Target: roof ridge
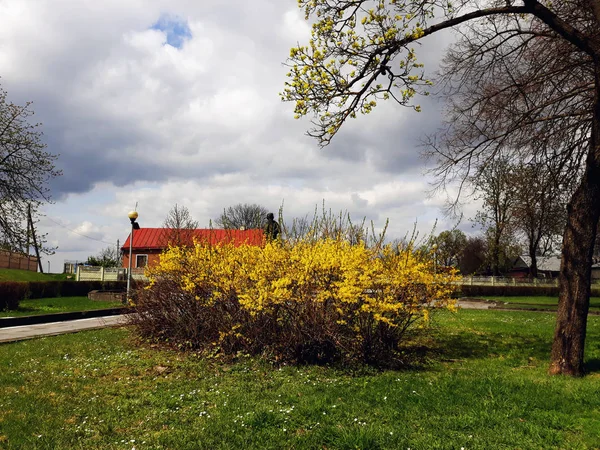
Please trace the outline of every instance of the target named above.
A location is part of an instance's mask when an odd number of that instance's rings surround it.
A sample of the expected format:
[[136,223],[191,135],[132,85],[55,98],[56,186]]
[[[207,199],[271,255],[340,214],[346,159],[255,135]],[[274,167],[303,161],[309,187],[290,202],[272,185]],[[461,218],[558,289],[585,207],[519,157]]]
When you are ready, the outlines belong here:
[[[245,242],[254,245],[259,245],[263,242],[264,236],[264,230],[257,228],[244,230],[232,229],[198,228],[194,229],[181,229],[183,232],[192,231],[195,237],[206,239],[213,244],[225,242],[231,242],[236,246]],[[141,228],[133,233],[133,248],[140,249],[164,249],[166,246],[164,230],[177,230],[174,228]],[[121,248],[126,250],[130,246],[130,234]]]

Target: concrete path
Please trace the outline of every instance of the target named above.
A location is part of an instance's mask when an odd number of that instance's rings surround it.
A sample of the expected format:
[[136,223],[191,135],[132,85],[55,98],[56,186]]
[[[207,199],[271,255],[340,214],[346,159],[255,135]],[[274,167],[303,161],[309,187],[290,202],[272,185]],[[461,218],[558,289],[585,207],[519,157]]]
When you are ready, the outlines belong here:
[[38,337],[56,335],[94,329],[124,325],[126,318],[123,314],[114,316],[109,316],[50,323],[12,327],[0,328],[0,343],[7,342],[16,341]]
[[497,305],[495,302],[476,301],[462,300],[458,300],[458,306],[463,309],[473,309],[486,310]]

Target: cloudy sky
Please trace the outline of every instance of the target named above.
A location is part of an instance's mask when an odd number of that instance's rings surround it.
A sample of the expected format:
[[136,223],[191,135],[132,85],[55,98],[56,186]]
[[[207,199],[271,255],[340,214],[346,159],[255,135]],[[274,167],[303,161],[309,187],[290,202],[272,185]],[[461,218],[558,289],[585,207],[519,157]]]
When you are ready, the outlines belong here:
[[[275,212],[283,202],[285,218],[308,215],[323,202],[334,211],[346,210],[357,220],[365,217],[380,226],[390,218],[389,237],[402,237],[416,224],[425,233],[438,220],[437,232],[454,225],[441,214],[442,197],[427,197],[428,185],[424,162],[419,156],[420,137],[439,126],[441,105],[434,99],[421,100],[422,114],[387,103],[368,116],[349,122],[328,148],[320,149],[315,141],[305,135],[310,121],[293,119],[293,105],[279,101],[287,69],[282,65],[294,44],[308,42],[309,28],[295,0],[201,0],[0,0],[0,82],[14,103],[32,101],[36,119],[43,123],[44,138],[50,152],[60,155],[57,164],[64,174],[50,184],[55,203],[44,208],[39,228],[58,249],[55,255],[44,258],[44,270],[49,259],[52,273],[61,271],[64,260],[81,260],[127,238],[129,227],[127,213],[137,202],[141,227],[159,227],[173,204],[186,206],[203,227],[226,207],[238,203],[258,203]],[[419,49],[428,70],[434,70],[450,35],[443,35]],[[469,223],[460,226],[468,231]]]

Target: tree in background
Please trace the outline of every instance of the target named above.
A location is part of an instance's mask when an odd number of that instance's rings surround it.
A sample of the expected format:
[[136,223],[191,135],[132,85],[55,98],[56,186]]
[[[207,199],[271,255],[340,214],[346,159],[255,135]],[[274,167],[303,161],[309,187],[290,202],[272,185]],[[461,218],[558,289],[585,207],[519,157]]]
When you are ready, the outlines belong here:
[[487,255],[488,251],[487,246],[487,241],[482,236],[473,236],[468,237],[465,245],[459,267],[460,272],[464,275],[486,273],[490,270],[487,264],[488,259]]
[[193,245],[194,230],[198,228],[198,222],[193,219],[187,207],[176,204],[168,213],[163,224],[163,235],[160,237],[164,246],[184,247]]
[[488,258],[493,276],[498,276],[506,265],[506,255],[504,251],[513,239],[514,233],[514,207],[516,200],[516,188],[513,181],[513,169],[511,165],[506,159],[491,161],[489,165],[482,170],[477,177],[471,180],[483,203],[474,220],[484,226],[488,245]]
[[[307,18],[315,18],[310,45],[293,47],[289,58],[290,73],[282,98],[294,102],[297,117],[313,113],[315,127],[308,132],[323,145],[328,144],[348,118],[372,111],[379,99],[392,98],[400,104],[418,109],[411,101],[418,90],[424,91],[429,84],[417,59],[414,42],[441,30],[460,26],[460,39],[449,54],[449,75],[452,97],[458,106],[452,113],[476,125],[463,134],[459,122],[449,120],[447,141],[434,149],[441,188],[456,180],[464,181],[503,152],[553,159],[572,166],[577,186],[569,201],[566,226],[563,238],[559,304],[549,372],[576,375],[584,374],[584,347],[589,304],[592,256],[600,214],[600,0],[547,1],[517,0],[472,2],[467,0],[414,2],[355,0],[299,0]],[[481,86],[479,98],[471,95],[473,82]]]
[[565,181],[559,170],[554,170],[546,164],[533,162],[516,162],[506,159],[496,159],[483,170],[479,171],[478,176],[470,180],[473,188],[483,201],[482,208],[474,219],[486,228],[485,232],[488,242],[488,258],[493,275],[508,271],[520,251],[520,242],[531,259],[530,276],[537,277],[537,257],[547,255],[557,248],[566,222],[566,200],[569,194],[569,186]]
[[513,228],[508,232],[503,233],[499,241],[497,238],[498,232],[493,227],[489,227],[484,233],[483,237],[486,241],[486,246],[487,250],[486,257],[486,265],[488,269],[488,273],[494,276],[501,276],[505,275],[512,269],[517,258],[523,253],[523,249]]
[[460,265],[464,250],[467,244],[467,236],[460,230],[454,229],[449,231],[443,231],[434,239],[434,243],[437,245],[435,257],[439,264],[445,266],[454,266],[459,267]]
[[566,205],[570,187],[560,179],[563,178],[545,165],[541,164],[530,163],[517,165],[513,172],[513,179],[516,187],[515,194],[516,200],[513,207],[514,224],[518,234],[523,238],[525,247],[531,260],[530,276],[534,278],[538,276],[537,263],[537,257],[553,253],[560,246],[560,237],[565,227],[567,210]]
[[264,207],[257,204],[241,204],[241,203],[226,208],[223,212],[214,222],[219,228],[230,229],[262,229],[266,221],[266,215],[270,212]]
[[120,267],[121,262],[120,255],[119,251],[116,246],[109,246],[102,250],[98,255],[94,256],[88,256],[86,264],[94,266],[98,266],[107,268],[112,267]]
[[[42,134],[39,130],[40,124],[31,124],[29,120],[34,113],[30,108],[30,101],[22,106],[13,104],[7,100],[7,92],[0,88],[0,241],[2,245],[16,251],[28,252],[32,236],[32,232],[27,224],[34,225],[39,207],[44,203],[50,201],[50,194],[47,186],[50,179],[60,175],[60,171],[56,170],[54,163],[57,157],[45,151],[46,145],[42,143]],[[54,250],[43,246],[44,236],[37,236],[39,249],[44,253],[52,254]],[[32,218],[28,222],[28,208]]]

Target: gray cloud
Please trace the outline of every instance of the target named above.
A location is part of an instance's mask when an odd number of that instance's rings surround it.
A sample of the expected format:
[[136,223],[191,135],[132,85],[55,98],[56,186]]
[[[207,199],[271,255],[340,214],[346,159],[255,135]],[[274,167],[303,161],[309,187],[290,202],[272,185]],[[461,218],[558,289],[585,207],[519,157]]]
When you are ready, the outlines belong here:
[[[204,226],[225,207],[237,203],[261,203],[275,212],[284,200],[286,217],[310,216],[323,200],[332,211],[347,210],[355,218],[381,222],[387,217],[397,221],[397,234],[404,234],[419,214],[427,224],[438,210],[423,201],[426,182],[420,175],[423,166],[418,147],[421,134],[437,127],[439,106],[429,99],[417,99],[425,112],[419,113],[388,103],[379,105],[372,114],[348,122],[329,147],[322,149],[304,133],[310,126],[307,120],[293,120],[293,106],[279,101],[286,70],[283,64],[291,46],[306,41],[309,29],[294,1],[220,1],[159,0],[144,3],[112,0],[96,3],[73,0],[6,0],[1,7],[11,8],[13,20],[0,29],[0,61],[3,67],[2,84],[16,103],[33,100],[37,119],[42,122],[49,151],[61,154],[58,163],[65,174],[51,183],[56,205],[47,206],[47,214],[74,229],[81,226],[103,242],[88,240],[48,221],[42,224],[63,250],[54,258],[67,257],[105,247],[105,243],[127,238],[126,212],[138,202],[143,226],[159,226],[173,203],[185,204]],[[419,49],[428,69],[435,68],[446,38],[442,36]],[[180,41],[169,35],[182,23],[190,29]],[[176,24],[155,25],[166,17],[176,19]]]

